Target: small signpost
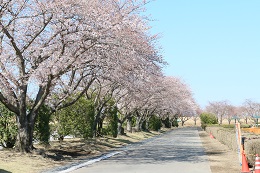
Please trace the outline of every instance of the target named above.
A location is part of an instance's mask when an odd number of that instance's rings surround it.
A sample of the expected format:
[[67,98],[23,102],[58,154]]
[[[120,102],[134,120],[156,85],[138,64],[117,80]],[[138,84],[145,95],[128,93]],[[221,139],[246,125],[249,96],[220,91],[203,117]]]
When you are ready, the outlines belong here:
[[239,123],[240,118],[236,115],[235,115],[231,118],[235,120],[235,125],[238,121]]
[[258,120],[260,117],[259,115],[254,115],[253,118],[256,119],[256,127],[258,127]]

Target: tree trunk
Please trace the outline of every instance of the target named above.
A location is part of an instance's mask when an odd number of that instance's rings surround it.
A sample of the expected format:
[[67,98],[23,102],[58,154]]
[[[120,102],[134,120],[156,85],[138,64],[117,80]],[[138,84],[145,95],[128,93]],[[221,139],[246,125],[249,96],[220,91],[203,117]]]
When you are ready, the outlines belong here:
[[100,120],[100,117],[102,108],[98,108],[100,109],[96,109],[96,110],[93,123],[92,130],[93,134],[93,138],[97,137],[98,135],[98,131],[97,127]]
[[104,119],[100,119],[98,122],[98,126],[97,133],[98,136],[102,136],[103,120]]
[[23,152],[30,152],[34,149],[33,144],[33,134],[35,121],[35,117],[31,115],[22,114],[18,116],[17,115],[17,120],[18,132],[17,137],[16,146],[15,146],[18,151]]
[[126,129],[128,132],[132,132],[132,117],[128,117],[127,120],[127,125]]
[[141,129],[141,124],[142,126],[141,119],[143,118],[139,117],[136,117],[136,122],[135,129],[138,133]]
[[221,114],[220,119],[219,125],[220,124],[222,124],[223,118]]
[[92,130],[93,134],[93,138],[97,137],[97,128],[98,120],[95,116],[93,123]]
[[117,132],[118,130],[118,135],[123,135],[124,131],[122,126],[122,122],[120,121],[118,121],[118,128]]
[[169,119],[169,128],[172,128],[172,120]]
[[149,131],[149,120],[145,120],[144,124],[145,122],[145,130],[148,131]]

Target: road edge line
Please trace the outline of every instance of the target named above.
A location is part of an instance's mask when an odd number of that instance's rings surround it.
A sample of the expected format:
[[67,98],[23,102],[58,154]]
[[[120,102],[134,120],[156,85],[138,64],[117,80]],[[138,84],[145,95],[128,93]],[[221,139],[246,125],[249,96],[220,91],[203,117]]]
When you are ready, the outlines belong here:
[[111,157],[120,153],[122,152],[116,151],[118,152],[113,152],[102,156],[98,158],[90,160],[86,162],[82,163],[78,165],[73,166],[69,168],[58,172],[59,173],[67,173],[78,169],[82,167],[87,166],[100,161]]

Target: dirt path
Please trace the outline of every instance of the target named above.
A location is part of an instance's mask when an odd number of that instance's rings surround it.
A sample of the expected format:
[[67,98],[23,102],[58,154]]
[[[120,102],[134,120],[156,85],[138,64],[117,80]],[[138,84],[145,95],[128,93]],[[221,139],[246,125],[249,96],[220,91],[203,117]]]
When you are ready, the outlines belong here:
[[202,143],[208,156],[210,162],[210,166],[212,173],[240,173],[241,171],[241,166],[240,166],[237,152],[233,151],[232,151],[225,145],[219,142],[218,140],[210,138],[208,134],[204,131],[200,131],[199,134],[201,138]]

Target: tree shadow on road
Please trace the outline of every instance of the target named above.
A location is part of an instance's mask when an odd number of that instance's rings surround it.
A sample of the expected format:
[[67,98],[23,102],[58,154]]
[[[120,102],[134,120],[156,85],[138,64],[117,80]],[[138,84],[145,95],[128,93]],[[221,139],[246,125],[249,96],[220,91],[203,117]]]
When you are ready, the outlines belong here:
[[194,163],[203,162],[207,161],[206,153],[200,148],[194,147],[196,148],[189,148],[187,151],[187,148],[182,148],[180,147],[176,148],[172,148],[172,146],[164,146],[164,149],[160,148],[160,149],[156,147],[154,148],[146,148],[134,150],[128,150],[126,151],[122,154],[110,159],[111,160],[115,159],[116,161],[120,160],[120,162],[127,163],[127,164],[132,162],[136,164],[148,164],[146,163],[154,164],[158,163],[159,164],[163,162],[164,163],[175,161],[178,162],[190,162]]
[[170,133],[166,134],[161,137],[152,138],[144,142],[139,143],[126,150],[121,154],[109,160],[120,160],[121,163],[132,164],[130,163],[139,164],[158,164],[170,162],[189,162],[193,163],[206,162],[208,161],[207,155],[203,148],[199,137],[197,133],[188,129],[182,129],[180,133],[174,133],[174,135]]
[[1,169],[0,168],[0,173],[12,173],[12,172]]

